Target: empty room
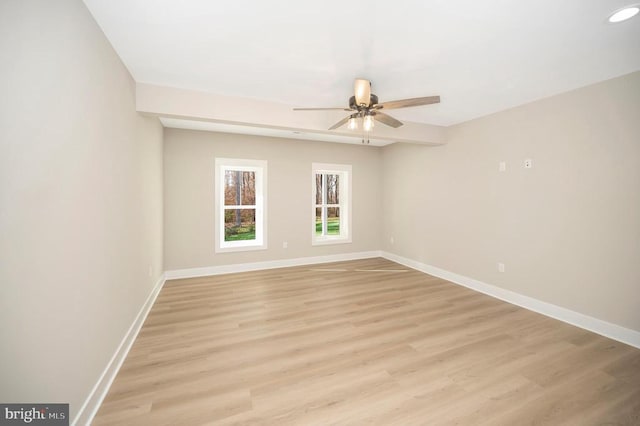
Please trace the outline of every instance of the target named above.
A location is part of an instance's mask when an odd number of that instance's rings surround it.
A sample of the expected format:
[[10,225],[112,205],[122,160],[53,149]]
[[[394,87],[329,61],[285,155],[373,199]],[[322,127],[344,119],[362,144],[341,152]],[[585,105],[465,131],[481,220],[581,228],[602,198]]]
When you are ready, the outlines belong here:
[[152,0],[1,0],[0,5],[0,83],[0,424],[103,425],[639,425],[640,417],[640,5],[626,0],[542,0],[534,2],[413,0],[356,2]]

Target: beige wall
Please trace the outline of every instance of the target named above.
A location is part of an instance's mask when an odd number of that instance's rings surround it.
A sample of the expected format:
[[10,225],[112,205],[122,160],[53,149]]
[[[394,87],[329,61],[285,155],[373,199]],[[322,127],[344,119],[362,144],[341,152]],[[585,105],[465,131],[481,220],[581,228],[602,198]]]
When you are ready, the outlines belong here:
[[[380,211],[381,158],[379,148],[355,145],[171,129],[165,129],[164,162],[165,256],[165,269],[170,270],[356,252],[379,249],[380,242],[378,231],[381,222]],[[214,253],[214,169],[216,157],[268,160],[268,249],[255,251],[232,253]],[[311,246],[311,162],[351,164],[353,168],[353,243],[325,246]],[[289,248],[282,248],[285,240]]]
[[80,0],[3,0],[0,4],[0,49],[2,53],[0,115],[0,402],[69,402],[72,419],[93,388],[162,271],[162,128],[156,119],[145,118],[135,113],[134,82]]
[[[547,302],[635,330],[640,329],[640,71],[632,74],[468,122],[449,128],[449,145],[433,148],[404,145],[392,145],[383,149],[384,178],[384,249],[405,257],[492,284]],[[524,170],[524,158],[533,158],[533,168]],[[499,161],[507,161],[507,172],[498,172]],[[497,262],[505,263],[506,273],[497,272]]]

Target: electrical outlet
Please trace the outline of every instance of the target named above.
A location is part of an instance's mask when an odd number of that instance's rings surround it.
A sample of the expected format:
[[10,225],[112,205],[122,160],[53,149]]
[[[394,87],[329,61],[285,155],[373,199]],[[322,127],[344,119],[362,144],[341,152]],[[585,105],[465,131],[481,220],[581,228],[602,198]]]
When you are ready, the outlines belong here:
[[525,159],[524,162],[524,168],[525,168],[529,169],[532,168],[532,159]]
[[283,249],[287,249],[288,247],[288,242],[284,241],[283,244]]
[[498,268],[498,271],[502,273],[506,272],[505,271],[505,267],[504,263],[499,263],[497,264]]
[[506,163],[505,161],[501,161],[500,163],[499,161],[499,171],[502,172],[506,171]]

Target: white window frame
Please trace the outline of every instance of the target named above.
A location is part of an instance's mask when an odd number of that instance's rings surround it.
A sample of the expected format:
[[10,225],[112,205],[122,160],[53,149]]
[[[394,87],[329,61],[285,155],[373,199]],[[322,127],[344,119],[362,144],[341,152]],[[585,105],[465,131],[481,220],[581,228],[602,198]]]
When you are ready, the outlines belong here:
[[[215,249],[215,253],[257,250],[267,249],[267,160],[216,158],[215,163]],[[224,241],[225,231],[224,215],[225,209],[224,201],[225,187],[225,174],[227,170],[255,172],[255,206],[256,240]]]
[[[312,163],[311,184],[311,223],[312,245],[319,245],[351,243],[352,241],[352,166],[344,164]],[[336,174],[340,176],[339,180],[340,190],[340,202],[337,206],[340,210],[340,235],[316,235],[316,209],[318,206],[316,203],[316,173],[329,174]],[[322,203],[326,208],[326,191],[324,191]],[[324,215],[326,210],[323,207],[322,214]],[[326,188],[325,184],[322,188]]]

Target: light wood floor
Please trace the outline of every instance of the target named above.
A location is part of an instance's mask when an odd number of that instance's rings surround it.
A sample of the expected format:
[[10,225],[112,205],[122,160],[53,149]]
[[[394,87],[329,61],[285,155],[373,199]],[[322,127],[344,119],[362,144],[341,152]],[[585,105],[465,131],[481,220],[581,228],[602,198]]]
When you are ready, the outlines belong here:
[[640,350],[381,259],[363,260],[166,282],[132,349],[94,421],[93,425],[189,425],[216,424],[306,425],[356,424],[563,425],[640,425]]

